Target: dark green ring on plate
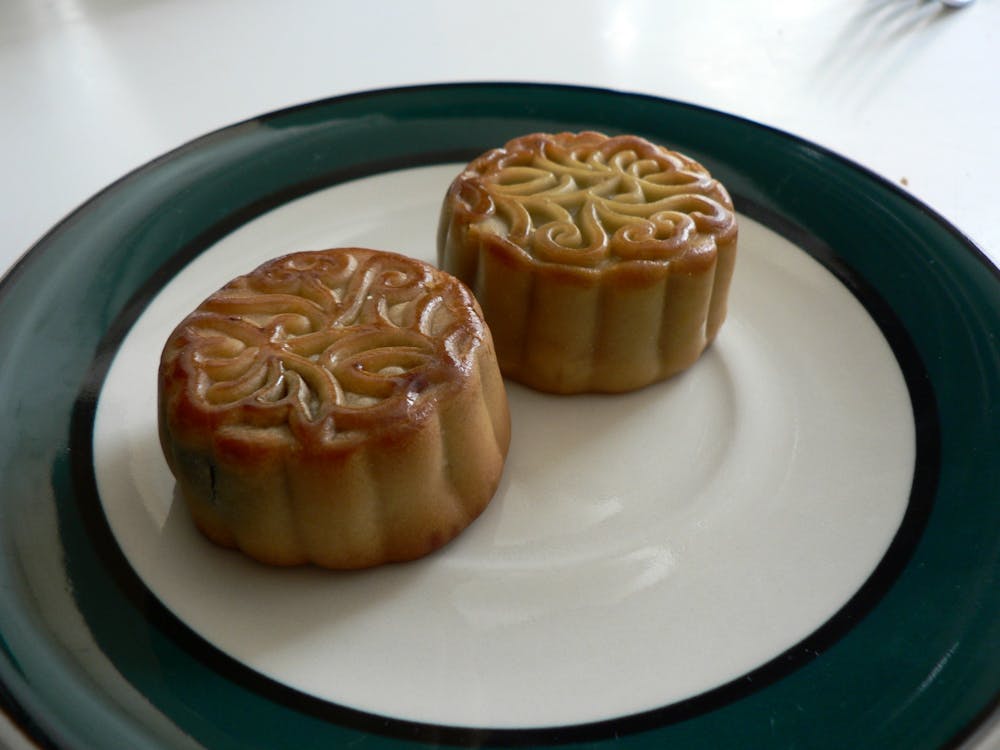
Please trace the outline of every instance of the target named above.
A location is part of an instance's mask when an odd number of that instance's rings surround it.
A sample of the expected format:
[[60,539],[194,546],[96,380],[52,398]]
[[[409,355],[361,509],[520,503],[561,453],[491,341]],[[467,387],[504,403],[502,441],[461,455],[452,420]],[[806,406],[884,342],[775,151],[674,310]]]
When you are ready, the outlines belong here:
[[[32,426],[0,437],[2,546],[0,639],[0,701],[41,741],[60,747],[161,747],[158,736],[104,696],[85,694],[87,677],[46,631],[19,569],[20,519],[39,503],[54,503],[65,562],[77,606],[102,651],[128,680],[183,731],[211,748],[331,747],[365,739],[364,747],[575,743],[611,747],[840,747],[943,748],[959,743],[996,705],[1000,691],[1000,416],[1000,347],[1000,273],[954,228],[891,184],[815,145],[739,118],[676,102],[597,89],[531,84],[458,84],[368,92],[305,105],[234,125],[183,146],[118,181],[68,217],[35,246],[0,284],[1,415],[5,424]],[[98,508],[89,450],[96,391],[119,342],[148,300],[195,254],[254,216],[312,190],[386,169],[461,160],[523,132],[583,129],[638,133],[687,153],[703,163],[732,190],[744,211],[790,237],[840,276],[885,331],[907,380],[917,424],[917,470],[908,514],[883,563],[855,597],[820,631],[759,670],[702,696],[638,716],[583,726],[532,730],[463,729],[401,722],[323,703],[271,682],[216,651],[166,612],[127,567]]]

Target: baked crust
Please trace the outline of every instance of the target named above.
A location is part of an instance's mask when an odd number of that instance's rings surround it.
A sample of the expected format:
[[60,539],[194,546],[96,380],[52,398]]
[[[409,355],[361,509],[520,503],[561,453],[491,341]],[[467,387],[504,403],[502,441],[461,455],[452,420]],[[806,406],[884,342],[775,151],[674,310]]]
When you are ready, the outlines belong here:
[[558,393],[628,391],[668,377],[692,365],[716,335],[725,318],[728,292],[735,262],[738,232],[732,202],[725,188],[694,160],[635,136],[612,137],[589,131],[580,133],[532,134],[515,139],[474,159],[450,186],[442,207],[438,237],[438,264],[470,286],[481,304],[496,345],[503,375],[537,389]]
[[164,346],[159,371],[159,431],[163,451],[197,527],[217,544],[237,548],[259,561],[280,566],[311,562],[328,568],[359,568],[424,556],[454,537],[485,509],[499,482],[511,434],[507,401],[490,334],[475,299],[459,281],[429,265],[397,254],[359,248],[295,253],[269,262],[215,292],[175,328]]

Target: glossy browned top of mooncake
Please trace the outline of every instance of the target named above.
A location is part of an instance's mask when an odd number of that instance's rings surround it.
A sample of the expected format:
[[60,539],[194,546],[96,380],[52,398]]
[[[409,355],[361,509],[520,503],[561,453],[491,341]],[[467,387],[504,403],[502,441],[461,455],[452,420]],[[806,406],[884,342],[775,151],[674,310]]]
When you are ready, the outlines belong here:
[[473,160],[452,185],[454,221],[516,247],[538,262],[596,270],[624,262],[699,263],[699,256],[713,254],[716,244],[735,239],[736,225],[732,202],[725,188],[698,162],[633,135],[612,137],[589,131],[580,133],[532,134],[515,139]]
[[235,438],[296,443],[307,450],[350,445],[422,420],[440,400],[461,386],[473,367],[479,349],[488,339],[477,303],[461,282],[428,264],[396,254],[359,248],[343,248],[286,255],[232,281],[208,298],[176,327],[165,345],[160,364],[160,407],[176,436],[193,441],[211,433],[228,433]]

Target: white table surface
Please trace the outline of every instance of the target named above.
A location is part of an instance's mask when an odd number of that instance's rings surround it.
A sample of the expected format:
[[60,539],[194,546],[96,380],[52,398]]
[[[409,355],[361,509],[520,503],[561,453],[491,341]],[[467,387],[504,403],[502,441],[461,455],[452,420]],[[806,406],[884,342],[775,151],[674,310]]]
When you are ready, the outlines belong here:
[[[0,21],[0,272],[4,272],[50,228],[105,185],[158,155],[208,131],[282,107],[359,90],[431,82],[468,81],[536,81],[591,85],[680,99],[737,114],[801,136],[835,150],[904,187],[963,231],[995,263],[1000,264],[1000,226],[996,182],[1000,169],[1000,1],[982,0],[953,11],[932,0],[700,0],[694,3],[671,0],[452,2],[375,2],[223,0],[1,0]],[[975,748],[1000,748],[1000,730],[975,737]],[[0,723],[0,746],[21,747],[16,730]]]

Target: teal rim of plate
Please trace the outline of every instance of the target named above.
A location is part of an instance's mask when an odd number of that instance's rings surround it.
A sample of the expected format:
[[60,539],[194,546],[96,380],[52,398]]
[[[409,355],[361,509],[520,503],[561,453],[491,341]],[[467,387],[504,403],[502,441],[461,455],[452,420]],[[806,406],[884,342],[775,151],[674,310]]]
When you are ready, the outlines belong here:
[[[20,323],[0,329],[0,348],[16,366],[0,370],[0,416],[7,425],[32,425],[31,433],[0,435],[2,557],[0,571],[0,704],[44,747],[110,746],[161,747],[155,733],[94,688],[79,664],[50,638],[24,584],[21,520],[38,502],[54,503],[62,554],[76,605],[99,648],[121,674],[180,730],[210,748],[320,748],[366,740],[369,747],[581,745],[631,748],[792,746],[920,748],[954,747],[996,709],[1000,695],[1000,439],[1000,272],[958,231],[896,186],[831,152],[773,128],[685,103],[608,90],[546,84],[472,83],[432,85],[358,93],[283,110],[222,129],[177,149],[115,182],[64,220],[29,251],[0,283],[0,319]],[[256,675],[206,644],[166,612],[126,565],[99,511],[88,445],[97,391],[117,344],[153,294],[196,254],[255,215],[316,189],[393,169],[462,160],[525,132],[585,129],[638,133],[701,160],[736,196],[739,208],[791,238],[835,272],[865,305],[887,335],[906,377],[918,430],[918,464],[907,518],[877,572],[829,624],[766,666],[714,692],[648,713],[595,724],[534,730],[495,730],[414,724],[325,704]]]

